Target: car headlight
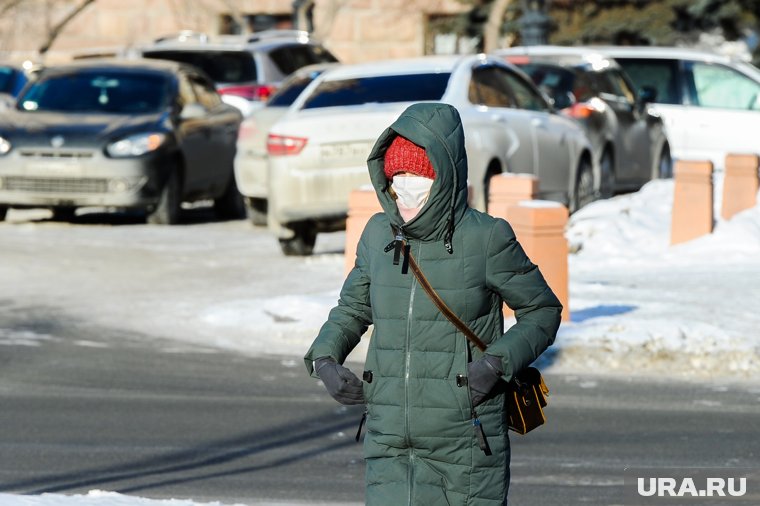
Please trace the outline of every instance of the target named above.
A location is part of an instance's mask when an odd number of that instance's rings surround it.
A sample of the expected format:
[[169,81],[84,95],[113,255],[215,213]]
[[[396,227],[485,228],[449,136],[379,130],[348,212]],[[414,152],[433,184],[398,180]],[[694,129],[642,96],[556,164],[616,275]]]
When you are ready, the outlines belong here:
[[1,136],[0,137],[0,156],[7,154],[11,149],[11,143],[5,138]]
[[166,141],[166,135],[162,133],[145,133],[130,136],[111,143],[106,147],[107,154],[112,157],[133,157],[140,156],[157,149]]

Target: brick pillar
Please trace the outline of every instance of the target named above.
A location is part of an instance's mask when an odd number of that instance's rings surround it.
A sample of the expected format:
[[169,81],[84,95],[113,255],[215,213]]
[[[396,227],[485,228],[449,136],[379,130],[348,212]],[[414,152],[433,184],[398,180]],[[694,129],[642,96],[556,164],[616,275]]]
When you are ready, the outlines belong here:
[[533,200],[537,194],[539,182],[537,176],[529,174],[518,174],[504,173],[492,177],[489,184],[488,207],[488,213],[493,216],[502,218],[509,221],[509,208],[524,200]]
[[713,226],[713,184],[712,180],[713,166],[710,161],[691,161],[677,160],[674,169],[675,184],[671,231],[671,245],[689,241],[712,232]]
[[345,257],[345,265],[344,269],[346,276],[355,265],[357,246],[362,233],[367,223],[372,216],[378,212],[382,212],[382,208],[378,200],[374,188],[358,189],[353,191],[349,194],[348,207],[348,216],[346,224],[346,237],[344,257]]
[[[569,300],[568,255],[568,245],[564,235],[569,215],[568,209],[564,206],[555,202],[538,200],[527,202],[522,202],[510,208],[509,215],[511,224],[520,243],[531,261],[538,266],[547,282],[563,305],[562,321],[570,321]],[[511,316],[512,312],[505,305],[505,316]]]
[[724,220],[728,220],[741,211],[755,207],[757,200],[757,195],[759,186],[758,171],[760,160],[757,155],[740,155],[730,154],[726,156],[725,167],[722,206],[721,214]]

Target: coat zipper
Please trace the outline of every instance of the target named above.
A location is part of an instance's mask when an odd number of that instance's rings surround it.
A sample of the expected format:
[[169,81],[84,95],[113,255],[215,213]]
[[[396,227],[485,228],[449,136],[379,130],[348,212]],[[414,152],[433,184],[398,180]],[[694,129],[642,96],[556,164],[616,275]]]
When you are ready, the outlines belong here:
[[[408,484],[408,505],[412,506],[412,498],[413,496],[412,489],[414,481],[414,451],[411,447],[410,432],[410,417],[409,394],[410,369],[411,351],[411,324],[413,316],[413,306],[417,283],[416,277],[412,277],[412,283],[410,291],[410,295],[407,318],[404,382],[405,388],[405,404],[404,408],[405,418],[405,437],[406,445],[409,449]],[[421,246],[421,242],[418,251]]]

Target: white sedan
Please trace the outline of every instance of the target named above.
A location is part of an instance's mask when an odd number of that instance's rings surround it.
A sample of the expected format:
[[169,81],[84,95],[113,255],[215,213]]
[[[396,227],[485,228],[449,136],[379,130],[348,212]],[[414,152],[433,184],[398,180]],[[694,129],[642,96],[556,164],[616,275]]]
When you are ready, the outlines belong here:
[[413,102],[440,101],[456,106],[462,118],[467,152],[472,206],[485,211],[487,204],[488,184],[491,177],[502,172],[534,174],[538,176],[540,197],[560,201],[574,209],[594,198],[598,190],[598,169],[592,161],[590,144],[581,128],[573,121],[555,113],[547,100],[524,74],[511,64],[483,55],[470,55],[385,61],[339,67],[324,73],[309,85],[280,120],[271,129],[268,137],[269,227],[278,237],[284,253],[290,255],[310,255],[318,232],[340,229],[345,223],[349,192],[370,182],[366,160],[378,136]]

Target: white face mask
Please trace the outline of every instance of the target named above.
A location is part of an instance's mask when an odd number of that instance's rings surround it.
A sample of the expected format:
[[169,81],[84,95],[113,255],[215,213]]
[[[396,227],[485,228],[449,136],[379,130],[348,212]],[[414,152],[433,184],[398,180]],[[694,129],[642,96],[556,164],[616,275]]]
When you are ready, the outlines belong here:
[[391,186],[397,196],[397,204],[408,209],[421,208],[427,200],[433,183],[433,179],[419,176],[398,176],[393,178]]

